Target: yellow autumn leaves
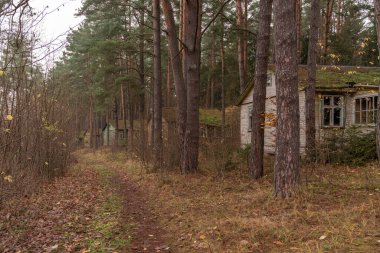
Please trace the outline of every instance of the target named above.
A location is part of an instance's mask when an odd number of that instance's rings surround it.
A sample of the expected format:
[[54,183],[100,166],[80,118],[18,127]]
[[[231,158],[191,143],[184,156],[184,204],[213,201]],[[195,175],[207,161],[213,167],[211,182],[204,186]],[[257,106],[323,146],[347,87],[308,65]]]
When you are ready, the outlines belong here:
[[12,121],[14,117],[11,115],[7,115],[5,118],[6,121]]
[[[13,120],[15,118],[11,115],[9,114],[5,116],[4,120],[9,122]],[[4,132],[9,133],[11,132],[11,130],[7,128],[8,129],[4,129]]]
[[12,183],[13,181],[13,177],[10,175],[5,175],[4,171],[3,173],[2,171],[0,174],[1,177],[0,178],[3,177],[3,179],[5,182]]

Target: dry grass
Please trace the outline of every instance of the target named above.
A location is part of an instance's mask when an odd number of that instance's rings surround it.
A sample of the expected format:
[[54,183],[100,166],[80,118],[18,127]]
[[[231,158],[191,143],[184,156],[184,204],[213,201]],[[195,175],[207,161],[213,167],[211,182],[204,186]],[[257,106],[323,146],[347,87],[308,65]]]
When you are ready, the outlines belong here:
[[109,166],[124,169],[146,192],[150,197],[153,209],[167,233],[168,242],[175,252],[229,252],[233,253],[254,252],[378,252],[380,245],[380,170],[372,166],[359,168],[324,166],[315,169],[309,180],[309,185],[303,184],[300,195],[293,199],[285,201],[273,198],[272,193],[272,176],[271,172],[259,182],[253,182],[242,170],[224,174],[223,178],[211,173],[183,176],[173,172],[153,174],[146,173],[139,163],[132,159],[126,160],[122,154],[106,155]]

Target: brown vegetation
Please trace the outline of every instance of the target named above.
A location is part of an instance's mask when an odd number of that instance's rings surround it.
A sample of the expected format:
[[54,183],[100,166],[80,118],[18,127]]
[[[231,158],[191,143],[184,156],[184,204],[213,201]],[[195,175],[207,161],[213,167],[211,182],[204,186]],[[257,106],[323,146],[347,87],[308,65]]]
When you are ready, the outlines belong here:
[[[307,186],[303,182],[301,193],[293,200],[281,201],[273,197],[272,186],[273,182],[272,159],[266,159],[266,170],[270,173],[254,184],[244,171],[226,172],[222,178],[213,171],[203,170],[202,174],[183,177],[176,173],[158,174],[146,174],[139,163],[123,159],[121,154],[118,159],[107,160],[112,166],[124,169],[150,197],[150,201],[163,227],[167,232],[167,239],[174,252],[315,252],[335,251],[372,252],[380,245],[380,235],[378,231],[380,224],[380,175],[377,169],[372,166],[357,168],[339,166],[325,166],[314,169]],[[201,159],[201,168],[207,167],[207,159]],[[213,164],[209,168],[215,168]]]

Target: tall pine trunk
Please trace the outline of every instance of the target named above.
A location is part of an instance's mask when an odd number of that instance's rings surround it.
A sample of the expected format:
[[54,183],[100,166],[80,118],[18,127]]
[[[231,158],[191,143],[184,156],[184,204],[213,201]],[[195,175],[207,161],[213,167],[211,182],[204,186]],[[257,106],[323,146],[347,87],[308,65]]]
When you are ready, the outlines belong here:
[[171,70],[170,59],[170,55],[167,60],[167,68],[166,89],[166,107],[170,107],[171,105],[171,73],[170,75]]
[[140,133],[140,157],[144,162],[145,160],[145,148],[146,144],[145,137],[145,71],[144,52],[145,42],[144,44],[145,35],[144,37],[145,27],[145,18],[144,7],[140,9],[140,32],[139,51],[140,49],[139,56],[139,66],[140,88],[139,103]]
[[294,9],[294,0],[274,0],[274,29],[276,60],[276,92],[277,114],[276,146],[275,163],[275,196],[284,198],[291,197],[297,190],[299,183],[300,174],[299,170],[300,162],[300,126],[299,103],[298,80],[297,50],[296,43],[296,29]]
[[244,38],[243,49],[244,53],[243,57],[244,61],[244,77],[247,83],[248,73],[248,35],[249,37],[248,28],[248,1],[250,0],[244,0]]
[[327,64],[328,44],[328,39],[330,31],[331,24],[331,20],[333,11],[334,0],[327,0],[326,3],[326,8],[324,28],[324,32],[323,53],[323,63],[326,64]]
[[315,97],[316,75],[317,53],[318,33],[320,18],[320,0],[312,0],[311,3],[310,28],[310,33],[308,51],[307,67],[308,75],[308,83],[305,92],[305,109],[306,131],[306,154],[309,161],[314,161],[315,159],[316,150],[315,143],[316,139],[315,116]]
[[185,2],[185,41],[184,39],[185,47],[185,65],[187,93],[187,123],[185,136],[184,151],[185,163],[182,168],[182,173],[191,173],[198,170],[199,137],[199,110],[200,88],[200,77],[201,43],[201,27],[202,5],[202,0],[189,0]]
[[[169,0],[162,0],[161,3],[167,29],[168,42],[169,46],[169,52],[171,60],[171,65],[173,76],[175,89],[177,100],[176,106],[177,106],[176,114],[177,120],[177,127],[179,142],[179,152],[181,157],[180,161],[184,160],[183,153],[184,155],[184,144],[186,127],[187,109],[187,102],[186,87],[183,74],[183,70],[181,56],[177,39],[177,35],[176,28],[172,6]],[[180,165],[182,170],[182,161]]]
[[253,94],[253,98],[254,104],[252,112],[252,146],[249,172],[252,177],[256,179],[261,178],[264,174],[264,135],[265,113],[266,91],[267,75],[269,59],[270,37],[270,28],[272,13],[272,0],[260,0],[259,27],[257,42],[256,57],[255,76]]
[[240,88],[240,92],[241,94],[244,90],[246,85],[245,72],[244,55],[244,33],[245,35],[244,28],[244,17],[242,5],[242,0],[236,0],[237,25],[237,30],[238,28],[237,35],[238,33],[237,39],[238,59],[239,74]]
[[118,145],[119,135],[118,137],[119,123],[119,119],[118,104],[116,96],[114,99],[114,111],[113,109],[115,123],[114,128],[115,126],[114,141],[114,147],[115,149]]
[[127,128],[126,107],[125,98],[125,94],[123,84],[121,84],[120,87],[120,91],[121,97],[120,95],[121,102],[121,106],[122,118],[124,126],[123,131],[123,136],[125,148],[125,150],[128,150],[128,139],[127,135],[128,133]]
[[301,46],[302,46],[301,41],[301,35],[302,17],[302,0],[296,0],[295,3],[295,15],[296,19],[297,35],[297,51],[299,63],[301,60],[302,49]]
[[[377,37],[377,45],[378,43],[379,53],[380,51],[380,0],[374,0],[375,10],[376,25]],[[378,101],[377,109],[377,113],[376,132],[376,138],[377,152],[379,164],[380,164],[380,102]],[[380,84],[379,86],[379,90],[378,94],[380,94]]]
[[153,40],[154,48],[154,103],[154,113],[153,118],[154,122],[153,137],[153,143],[154,161],[156,169],[162,166],[162,109],[162,80],[161,57],[161,35],[160,28],[161,30],[160,19],[160,5],[159,0],[153,0],[153,24],[154,36]]
[[[220,78],[221,80],[221,100],[222,106],[221,104],[222,112],[222,139],[224,142],[225,134],[225,89],[224,85],[225,73],[225,54],[224,35],[225,31],[224,24],[224,18],[222,14],[220,17],[221,23],[221,35],[220,46],[221,74]],[[223,14],[223,10],[222,13]]]

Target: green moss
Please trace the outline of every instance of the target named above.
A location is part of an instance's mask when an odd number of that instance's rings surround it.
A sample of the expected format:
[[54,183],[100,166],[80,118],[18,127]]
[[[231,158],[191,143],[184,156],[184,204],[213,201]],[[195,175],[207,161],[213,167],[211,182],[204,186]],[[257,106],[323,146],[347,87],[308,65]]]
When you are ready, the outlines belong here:
[[215,109],[200,109],[199,114],[200,112],[200,122],[201,124],[214,125],[221,125],[222,121],[222,116],[220,111]]
[[90,225],[90,227],[94,233],[91,237],[87,238],[86,243],[88,251],[100,253],[107,252],[111,250],[115,251],[124,249],[130,245],[131,237],[132,239],[130,225],[121,222],[122,203],[122,199],[115,191],[115,186],[110,179],[113,175],[112,171],[104,165],[96,165],[95,168],[99,173],[100,177],[99,182],[102,187],[108,194],[105,200],[96,210],[96,217]]

